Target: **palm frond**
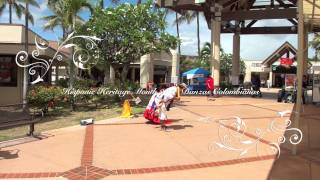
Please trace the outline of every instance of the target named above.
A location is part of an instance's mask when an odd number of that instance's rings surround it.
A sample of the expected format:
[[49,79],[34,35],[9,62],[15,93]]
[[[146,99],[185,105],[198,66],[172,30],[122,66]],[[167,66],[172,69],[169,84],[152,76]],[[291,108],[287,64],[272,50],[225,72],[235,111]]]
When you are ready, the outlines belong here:
[[56,27],[58,26],[62,26],[62,24],[58,17],[54,17],[56,18],[52,18],[47,20],[48,22],[43,26],[44,30],[52,30]]
[[1,16],[6,6],[5,0],[0,0],[0,14]]
[[34,25],[34,18],[30,12],[28,15],[28,20],[32,23],[30,24]]
[[16,14],[18,18],[21,18],[23,12],[21,6],[16,3],[15,4],[14,2],[13,7],[15,10]]
[[176,23],[181,24],[187,22],[189,24],[195,19],[197,15],[196,11],[186,10],[188,11],[182,11],[178,19],[174,21],[174,24],[178,24]]
[[29,2],[28,3],[32,6],[39,8],[40,8],[40,6],[36,0],[24,0]]
[[50,20],[58,18],[58,16],[56,15],[48,15],[50,16],[45,16],[39,19],[46,21],[50,21]]

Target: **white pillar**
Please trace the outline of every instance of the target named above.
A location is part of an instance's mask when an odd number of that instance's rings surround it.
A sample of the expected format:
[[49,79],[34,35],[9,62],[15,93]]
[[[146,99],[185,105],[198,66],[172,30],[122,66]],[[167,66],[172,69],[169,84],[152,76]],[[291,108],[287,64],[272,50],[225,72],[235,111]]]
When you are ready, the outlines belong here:
[[57,84],[57,82],[59,79],[59,66],[58,63],[55,67],[55,84]]
[[232,85],[239,85],[240,66],[240,35],[239,31],[236,31],[233,37],[233,49],[232,66]]
[[[294,120],[293,127],[299,129],[300,127],[300,118],[302,106],[302,89],[303,71],[304,51],[304,38],[306,34],[304,27],[303,5],[303,4],[302,0],[298,1],[298,42],[297,61],[297,94],[296,107],[294,110]],[[293,145],[292,148],[292,154],[296,155],[297,153],[297,145]]]
[[180,56],[177,50],[170,50],[170,51],[172,55],[172,62],[171,77],[171,83],[177,84],[178,82],[179,84],[179,70],[180,60]]
[[152,58],[150,54],[146,54],[140,58],[140,87],[142,88],[146,88],[147,84],[149,81],[153,81],[153,67]]
[[268,86],[272,87],[273,85],[273,75],[272,68],[270,68],[269,77],[269,81],[270,85],[267,86],[270,87]]
[[308,26],[306,24],[304,27],[304,31],[305,35],[303,40],[305,41],[303,42],[304,48],[304,52],[303,67],[303,74],[307,75],[308,65],[308,60],[307,62],[308,56],[308,32],[307,34],[308,30]]
[[110,67],[110,84],[114,84],[115,82],[115,71],[113,66],[111,64]]
[[[212,45],[211,52],[211,70],[214,81],[215,86],[219,87],[220,85],[220,42],[221,24],[221,12],[217,11],[216,13],[215,11],[215,18],[212,17],[211,20],[211,47]],[[213,8],[215,7],[210,7]],[[220,8],[215,8],[218,9]]]
[[246,71],[246,72],[244,80],[245,83],[250,82],[251,82],[251,71]]

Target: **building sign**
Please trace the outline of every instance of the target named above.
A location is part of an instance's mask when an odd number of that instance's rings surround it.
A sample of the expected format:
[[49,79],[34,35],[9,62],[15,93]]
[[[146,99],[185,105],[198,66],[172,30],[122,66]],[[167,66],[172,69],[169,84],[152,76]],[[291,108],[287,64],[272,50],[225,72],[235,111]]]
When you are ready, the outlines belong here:
[[293,59],[289,58],[280,58],[280,65],[285,66],[291,66],[293,63]]

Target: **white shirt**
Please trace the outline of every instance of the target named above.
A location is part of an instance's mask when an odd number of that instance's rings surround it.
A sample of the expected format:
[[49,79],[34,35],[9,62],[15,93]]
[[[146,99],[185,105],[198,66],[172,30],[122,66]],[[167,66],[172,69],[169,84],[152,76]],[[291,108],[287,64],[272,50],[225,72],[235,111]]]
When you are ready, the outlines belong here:
[[158,106],[161,100],[162,96],[162,92],[163,94],[162,90],[161,92],[157,92],[152,95],[150,99],[146,108],[147,109],[151,109],[152,106],[154,102],[156,106]]
[[163,93],[163,98],[164,102],[166,102],[176,97],[177,89],[179,89],[175,86],[171,86],[173,87],[170,87],[164,90]]

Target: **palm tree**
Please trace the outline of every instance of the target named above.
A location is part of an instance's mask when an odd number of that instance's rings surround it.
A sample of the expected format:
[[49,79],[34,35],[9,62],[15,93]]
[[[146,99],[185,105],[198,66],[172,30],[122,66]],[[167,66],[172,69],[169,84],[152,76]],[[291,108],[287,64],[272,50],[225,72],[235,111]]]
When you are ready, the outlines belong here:
[[[176,28],[177,38],[180,39],[179,24],[180,23],[174,23],[176,24]],[[175,12],[175,19],[176,17],[175,22],[178,22],[179,19],[178,14],[179,13]],[[181,54],[181,46],[179,42],[178,47],[178,53]]]
[[[64,40],[71,31],[72,31],[71,24],[73,24],[73,22],[70,22],[70,15],[69,15],[64,12],[68,12],[68,8],[67,1],[59,0],[49,0],[48,3],[48,8],[55,14],[43,17],[42,16],[42,20],[46,21],[47,23],[43,26],[44,30],[52,30],[57,27],[61,27],[63,34],[63,38]],[[84,23],[84,21],[77,13],[75,16],[75,24],[80,24]],[[92,10],[91,4],[89,7],[91,7],[88,9]]]
[[[91,13],[93,11],[93,7],[90,3],[89,0],[48,0],[48,6],[50,9],[54,14],[54,15],[43,17],[42,19],[47,21],[48,22],[44,25],[44,29],[48,30],[52,30],[56,27],[61,27],[63,32],[63,38],[67,37],[70,34],[76,29],[76,25],[81,24],[85,21],[78,15],[80,11],[84,9],[88,9]],[[73,88],[74,80],[74,73],[75,75],[74,68],[75,68],[73,63],[69,61],[69,88]],[[74,109],[73,102],[71,102],[71,107],[72,111]]]
[[319,33],[315,33],[314,36],[314,37],[310,43],[310,45],[315,51],[315,58],[313,58],[317,61],[319,55],[320,49],[320,35]]
[[[29,20],[33,25],[34,23],[34,19],[30,12],[29,11],[29,5],[31,5],[35,7],[40,8],[40,7],[36,0],[24,0],[25,4],[25,7],[20,4],[19,6],[23,11],[25,15],[25,50],[28,54],[29,48],[28,49],[29,43],[29,38],[28,34],[29,30]],[[27,102],[27,92],[29,79],[28,78],[28,69],[26,68],[24,68],[24,74],[23,91],[23,104],[26,104]],[[26,59],[26,63],[28,63],[28,59]],[[25,105],[24,108],[26,107]]]
[[177,24],[181,24],[187,22],[189,25],[196,17],[197,23],[197,40],[198,56],[199,58],[201,54],[200,53],[201,49],[200,51],[200,35],[199,18],[199,13],[200,12],[196,11],[186,10],[188,11],[183,11],[182,10],[181,15],[178,19],[177,17],[174,23]]
[[206,42],[203,46],[200,52],[200,54],[198,63],[200,67],[203,67],[207,69],[210,67],[210,63],[211,51],[211,44],[208,42]]
[[[176,28],[177,39],[181,39],[180,38],[179,23],[175,23],[178,22],[179,17],[177,12],[175,12],[175,20],[173,24],[174,26],[175,24]],[[166,19],[168,15],[172,13],[173,11],[170,10],[166,8],[164,10],[164,17],[162,18]],[[178,53],[181,54],[181,46],[179,42],[178,45]]]
[[103,10],[104,8],[104,0],[100,0],[100,6]]
[[9,23],[12,24],[12,10],[14,9],[16,14],[19,19],[21,18],[23,10],[22,9],[19,3],[18,5],[18,2],[24,2],[21,0],[0,0],[0,15],[1,15],[8,4],[9,8]]

